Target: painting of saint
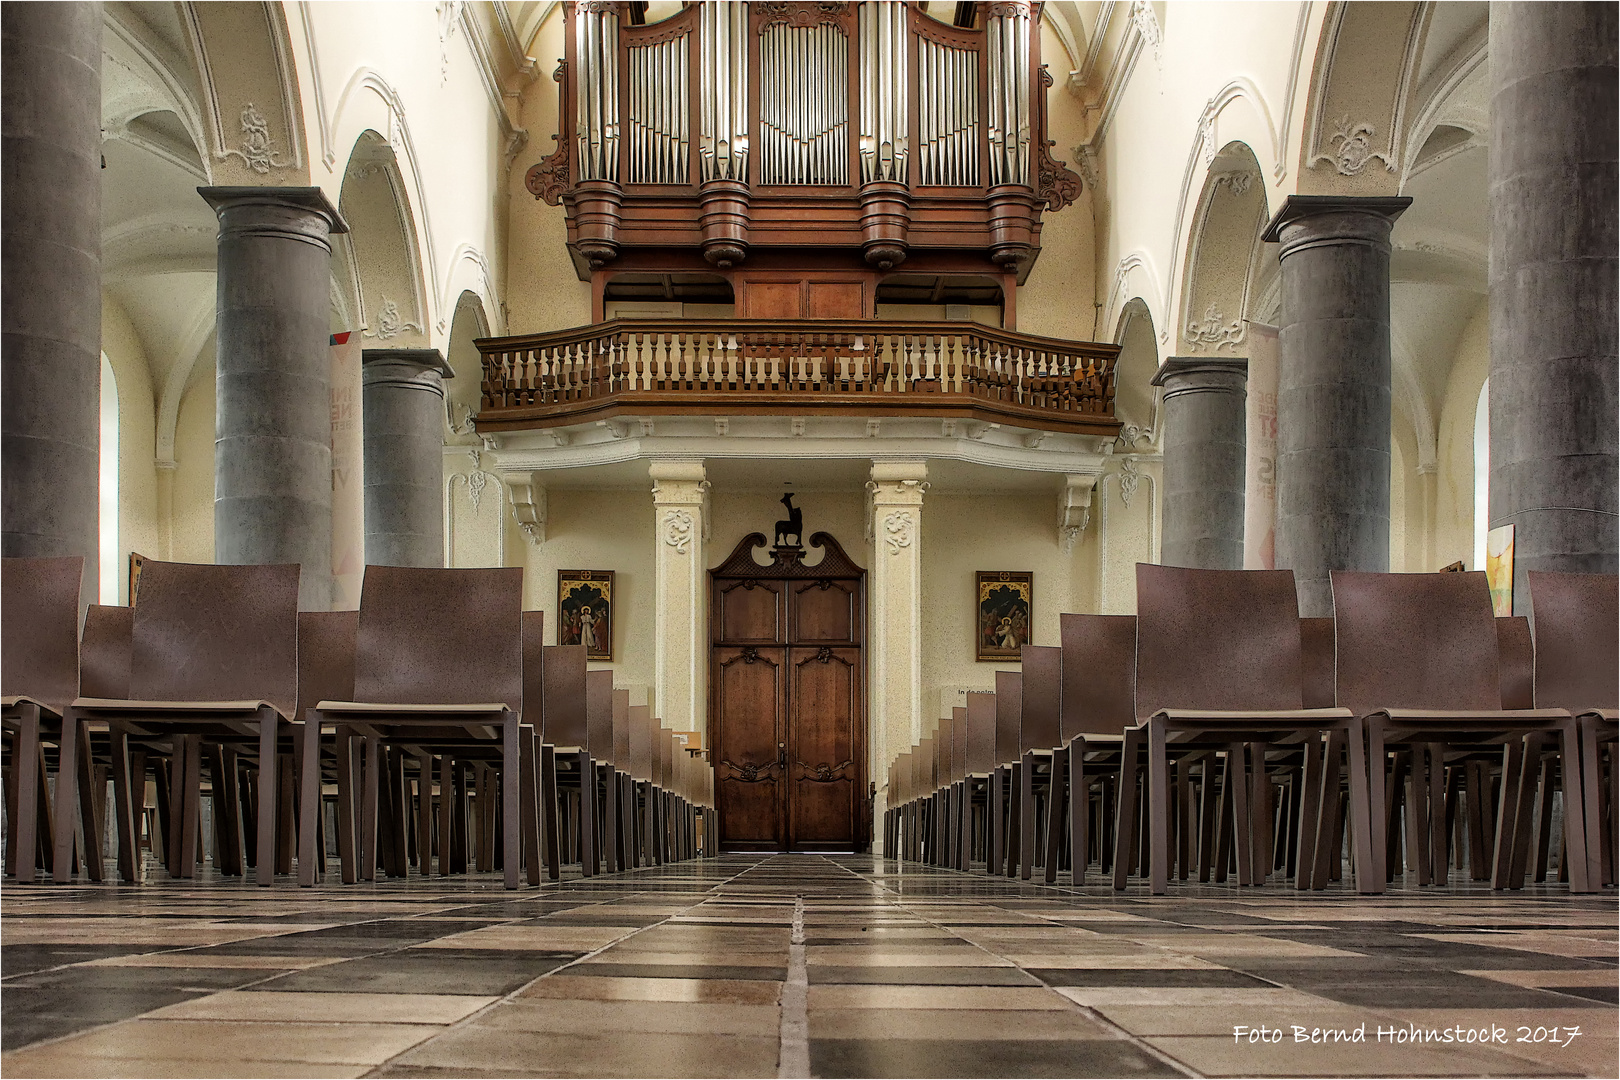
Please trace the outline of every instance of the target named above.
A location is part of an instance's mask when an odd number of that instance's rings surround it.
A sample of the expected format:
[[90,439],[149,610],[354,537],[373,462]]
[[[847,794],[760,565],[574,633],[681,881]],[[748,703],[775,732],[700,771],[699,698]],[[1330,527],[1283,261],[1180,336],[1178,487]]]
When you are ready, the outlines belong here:
[[559,645],[582,645],[586,647],[588,660],[613,660],[612,622],[614,571],[559,570],[557,637]]
[[981,571],[976,574],[977,619],[976,639],[976,659],[980,661],[1019,661],[1021,647],[1031,641],[1033,577],[1031,572]]

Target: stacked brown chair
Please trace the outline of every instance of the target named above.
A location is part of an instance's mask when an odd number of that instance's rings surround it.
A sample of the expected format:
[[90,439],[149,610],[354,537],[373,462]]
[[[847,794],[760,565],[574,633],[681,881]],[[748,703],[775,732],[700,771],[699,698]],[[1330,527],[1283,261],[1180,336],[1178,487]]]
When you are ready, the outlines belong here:
[[[1021,685],[1019,811],[1019,877],[1030,881],[1038,855],[1041,796],[1047,806],[1056,800],[1056,781],[1061,775],[1054,763],[1061,750],[1062,674],[1062,648],[1025,645],[1021,651],[1022,669]],[[1048,849],[1051,853],[1049,875],[1056,869],[1056,842],[1051,835],[1053,823],[1061,830],[1061,821],[1054,823],[1048,815]]]
[[[1168,883],[1169,752],[1225,750],[1241,884],[1260,883],[1270,869],[1269,780],[1266,776],[1267,747],[1297,743],[1305,749],[1305,796],[1300,802],[1298,866],[1313,867],[1321,824],[1323,757],[1337,770],[1338,747],[1344,746],[1350,762],[1352,827],[1356,838],[1357,885],[1364,893],[1383,886],[1368,879],[1373,866],[1367,849],[1367,801],[1360,720],[1344,708],[1304,708],[1300,626],[1293,574],[1288,571],[1226,571],[1202,570],[1137,564],[1138,621],[1136,709],[1146,741],[1148,770],[1149,882],[1152,893],[1164,893]],[[1128,798],[1125,768],[1122,764],[1120,800]],[[1252,779],[1244,762],[1251,754],[1255,765]],[[1327,735],[1325,756],[1320,742]]]
[[586,876],[596,875],[605,868],[609,873],[617,870],[613,837],[617,827],[616,805],[605,796],[612,773],[613,730],[613,671],[604,669],[588,671],[586,677],[586,744],[580,762],[580,800],[579,813],[582,841],[580,846],[582,867]]
[[[996,701],[994,692],[973,691],[966,694],[966,707],[961,711],[966,732],[966,759],[964,772],[965,822],[971,829],[971,838],[964,843],[960,869],[970,869],[973,851],[977,850],[982,858],[988,858],[990,810],[989,786],[991,774],[995,768]],[[976,807],[979,825],[974,825]]]
[[653,724],[649,706],[631,706],[629,718],[630,777],[634,790],[634,849],[633,864],[637,866],[653,866],[657,861],[653,841],[653,823],[654,801],[652,790],[655,756],[653,750]]
[[[11,777],[8,782],[11,868],[19,882],[33,882],[42,840],[55,882],[69,880],[74,851],[72,787],[61,778],[73,776],[80,742],[78,725],[66,722],[64,713],[79,694],[79,606],[83,558],[73,556],[56,558],[6,558],[0,566],[0,600],[4,614],[0,653],[0,715],[13,742]],[[54,736],[60,749],[54,824],[47,794],[45,759],[41,744]],[[99,849],[93,849],[92,872],[99,880]]]
[[[546,646],[543,650],[543,680],[544,706],[541,739],[553,764],[549,785],[555,789],[558,829],[564,830],[564,808],[572,789],[584,790],[582,780],[591,770],[589,748],[588,671],[585,645],[573,646]],[[594,814],[588,814],[592,804],[581,798],[563,834],[564,847],[579,855],[583,873],[587,848],[595,855]],[[563,862],[574,861],[569,855],[564,855]]]
[[[323,700],[345,701],[354,698],[354,672],[358,611],[329,612],[300,612],[297,617],[298,637],[298,699],[296,717],[301,720]],[[338,725],[332,742],[335,791],[335,829],[342,882],[355,883],[359,865],[355,819],[357,796],[355,744],[359,736],[347,725]],[[311,856],[317,876],[324,873],[326,855],[323,838],[320,850]],[[313,767],[321,776],[324,790],[324,760],[305,757],[304,768]]]
[[[1109,825],[1110,803],[1105,794],[1097,803],[1097,830],[1092,829],[1092,783],[1101,780],[1106,793],[1109,773],[1118,768],[1125,731],[1134,726],[1136,616],[1063,614],[1060,620],[1062,659],[1061,740],[1067,751],[1055,766],[1064,772],[1055,790],[1066,794],[1069,822],[1071,876],[1073,884],[1082,886],[1091,855],[1093,831],[1101,832]],[[1057,862],[1050,841],[1046,879],[1054,882]],[[1054,814],[1060,812],[1064,799],[1053,797]],[[1108,851],[1107,844],[1099,844],[1098,851]]]
[[[85,697],[128,698],[134,613],[129,607],[91,605],[87,608],[80,644],[80,691]],[[109,760],[115,752],[119,757],[111,762],[112,773],[127,770],[142,806],[133,808],[132,818],[113,822],[112,829],[129,828],[130,836],[117,836],[120,879],[127,882],[138,881],[141,867],[140,855],[147,753],[129,746],[127,740],[115,741],[109,735]],[[239,849],[233,873],[242,874]],[[227,746],[232,758],[236,755],[234,748]],[[88,789],[82,801],[90,801]],[[105,789],[98,781],[97,789]]]
[[147,561],[142,569],[140,601],[134,612],[128,698],[81,697],[72,707],[79,718],[109,723],[121,866],[138,866],[134,842],[133,778],[128,771],[128,740],[172,739],[177,776],[170,783],[179,796],[179,850],[171,844],[171,868],[181,877],[195,876],[202,744],[245,744],[257,748],[256,877],[260,885],[272,885],[274,872],[290,870],[292,760],[279,757],[283,737],[292,748],[297,697],[297,620],[298,566],[214,566]]
[[[507,888],[518,888],[522,857],[521,762],[520,720],[522,687],[521,568],[457,569],[368,566],[363,584],[356,642],[353,701],[322,701],[305,715],[305,760],[317,762],[322,728],[328,724],[348,724],[368,731],[367,758],[375,758],[381,742],[457,746],[473,741],[499,741],[501,767],[502,867]],[[318,832],[321,796],[318,770],[310,767],[304,774],[300,885],[313,885],[322,841]],[[374,852],[378,768],[369,768],[362,811],[362,877],[369,850]],[[143,576],[141,608],[147,603],[146,582]]]
[[[1620,715],[1617,711],[1620,677],[1620,576],[1610,574],[1585,575],[1530,571],[1528,579],[1535,620],[1534,693],[1537,707],[1563,709],[1575,716],[1579,735],[1587,883],[1614,885],[1620,857],[1617,853],[1616,807],[1620,804],[1620,755]],[[1605,784],[1600,750],[1608,753],[1608,778]],[[1578,857],[1573,848],[1566,847],[1566,863]],[[1565,818],[1574,812],[1566,801]]]
[[625,689],[618,689],[613,692],[612,713],[611,793],[609,797],[614,800],[616,828],[610,840],[618,869],[627,869],[634,865],[634,841],[635,807],[633,783],[630,779],[630,692]]
[[[1334,571],[1332,577],[1336,624],[1338,701],[1364,719],[1368,746],[1373,880],[1357,886],[1362,891],[1383,891],[1387,879],[1391,836],[1385,767],[1389,747],[1410,747],[1415,791],[1427,790],[1429,798],[1411,832],[1417,844],[1419,883],[1444,882],[1447,872],[1443,766],[1448,746],[1502,745],[1504,755],[1503,812],[1498,815],[1492,881],[1503,888],[1512,876],[1516,809],[1506,794],[1519,792],[1526,734],[1557,738],[1567,806],[1581,807],[1577,731],[1569,712],[1557,709],[1503,710],[1498,634],[1483,573],[1383,574]],[[1580,812],[1565,814],[1567,851],[1584,851],[1584,818]],[[1589,892],[1586,861],[1571,859],[1571,891]]]
[[1016,819],[1020,753],[1019,745],[1022,705],[1021,673],[997,671],[996,676],[996,704],[995,767],[990,774],[988,799],[989,837],[986,871],[989,875],[1012,874],[1016,856],[1017,824]]
[[[560,880],[560,818],[554,746],[544,737],[547,690],[545,663],[548,648],[543,644],[544,612],[526,610],[521,616],[523,688],[523,730],[520,735],[521,751],[525,756],[521,789],[525,820],[534,824],[525,833],[525,858],[529,884],[539,884],[540,868],[544,864],[547,877],[553,881]],[[448,792],[448,773],[440,787]]]

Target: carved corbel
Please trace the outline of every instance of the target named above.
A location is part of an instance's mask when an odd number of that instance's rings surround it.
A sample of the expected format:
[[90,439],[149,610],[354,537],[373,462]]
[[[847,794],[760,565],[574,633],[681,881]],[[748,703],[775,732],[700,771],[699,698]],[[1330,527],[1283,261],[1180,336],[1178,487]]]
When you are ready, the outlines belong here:
[[1089,514],[1097,476],[1089,474],[1071,474],[1066,477],[1066,481],[1059,505],[1058,537],[1060,545],[1066,553],[1070,552],[1089,522]]
[[536,472],[509,474],[504,477],[508,491],[514,519],[530,543],[536,546],[543,544],[546,538],[547,492],[540,479],[541,474]]

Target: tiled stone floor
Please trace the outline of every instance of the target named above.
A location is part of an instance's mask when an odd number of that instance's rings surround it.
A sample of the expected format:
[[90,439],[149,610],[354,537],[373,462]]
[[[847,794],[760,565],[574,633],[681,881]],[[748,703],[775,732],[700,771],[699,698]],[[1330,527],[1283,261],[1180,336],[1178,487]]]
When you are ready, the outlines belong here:
[[[867,856],[733,856],[507,893],[493,876],[300,890],[214,878],[126,887],[7,886],[0,898],[0,1072],[7,1076],[1393,1076],[1617,1076],[1616,904],[1613,895],[1577,899],[1558,889],[1501,895],[1457,886],[1362,898],[1346,892],[1301,896],[1285,888],[1176,888],[1162,899],[1095,886],[1075,891],[881,863]],[[1392,1042],[1378,1031],[1452,1031],[1500,1031],[1496,1043]],[[1365,1032],[1364,1043],[1296,1042],[1294,1027]],[[1237,1038],[1235,1025],[1265,1034]]]

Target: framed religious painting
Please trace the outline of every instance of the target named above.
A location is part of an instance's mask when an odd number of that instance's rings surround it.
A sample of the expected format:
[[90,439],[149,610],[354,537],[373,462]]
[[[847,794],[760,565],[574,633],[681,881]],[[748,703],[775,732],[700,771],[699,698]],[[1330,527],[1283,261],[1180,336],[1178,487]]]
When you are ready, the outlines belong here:
[[981,571],[976,573],[976,657],[978,661],[1003,662],[1020,660],[1020,647],[1031,642],[1033,587],[1033,574],[1029,572],[999,571]]
[[585,645],[588,660],[612,661],[613,657],[614,599],[614,572],[594,570],[558,570],[557,640],[559,645]]

